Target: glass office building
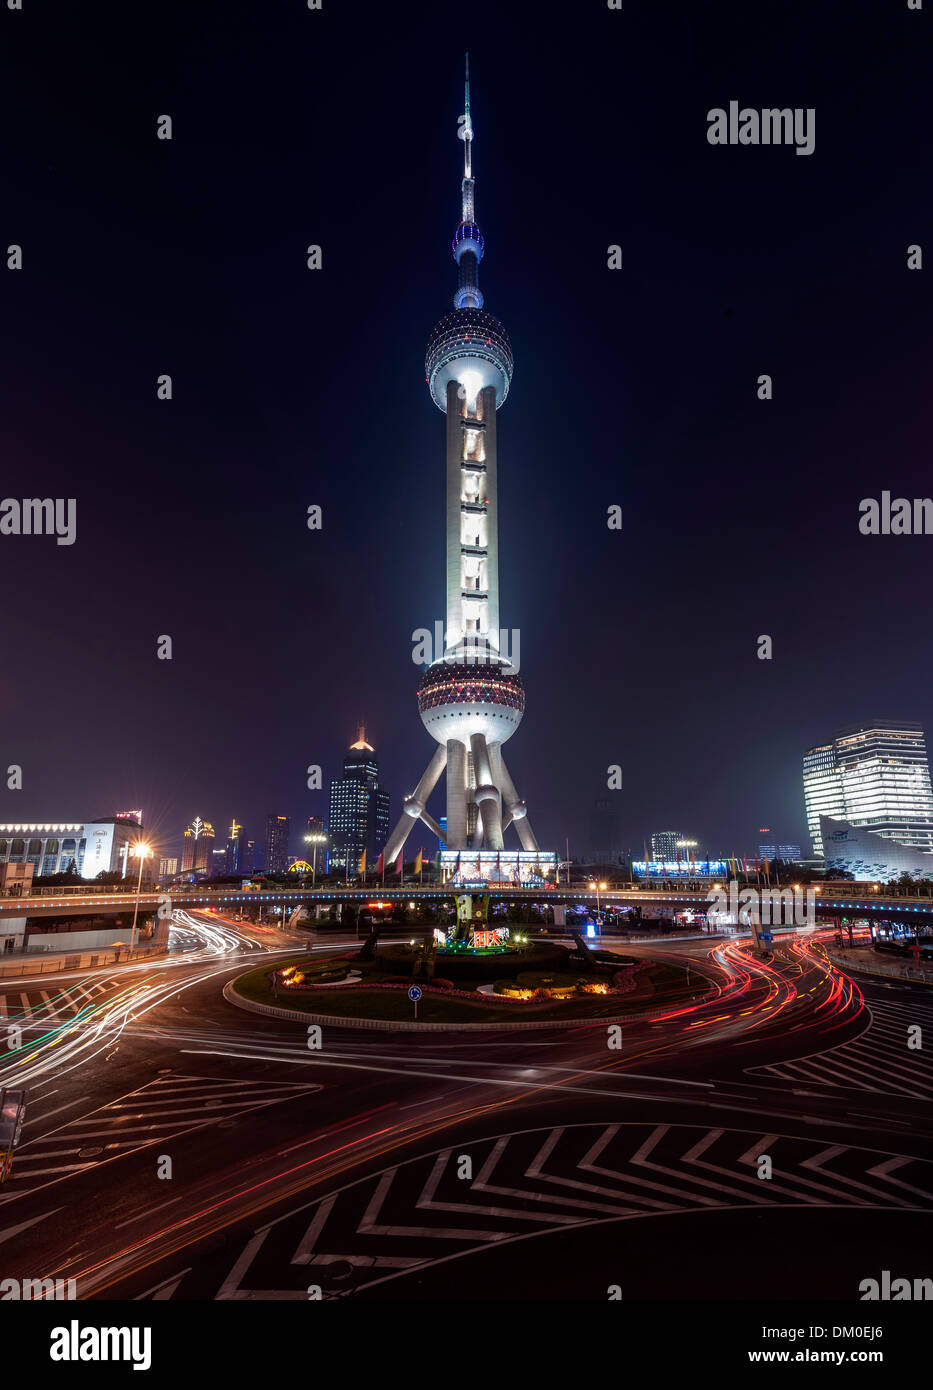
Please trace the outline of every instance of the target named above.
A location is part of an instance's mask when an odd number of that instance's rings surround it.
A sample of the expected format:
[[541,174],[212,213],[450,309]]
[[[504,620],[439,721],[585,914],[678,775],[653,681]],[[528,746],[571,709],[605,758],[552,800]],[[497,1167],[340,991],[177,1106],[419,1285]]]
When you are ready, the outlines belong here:
[[923,730],[919,722],[878,720],[844,728],[832,742],[809,749],[803,759],[803,778],[808,828],[816,856],[826,855],[820,824],[820,816],[844,822],[921,852],[933,853],[933,793]]

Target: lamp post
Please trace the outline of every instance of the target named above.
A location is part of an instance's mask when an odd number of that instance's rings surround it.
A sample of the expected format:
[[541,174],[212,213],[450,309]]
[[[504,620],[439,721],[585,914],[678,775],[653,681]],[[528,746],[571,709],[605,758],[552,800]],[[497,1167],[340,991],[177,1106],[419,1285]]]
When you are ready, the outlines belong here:
[[689,867],[689,858],[690,850],[696,848],[698,841],[691,839],[681,839],[676,842],[676,847],[683,850],[684,854],[685,868],[685,877],[688,882],[690,878]]
[[597,899],[597,916],[600,916],[600,892],[606,890],[607,886],[605,882],[598,883],[594,882],[589,882],[589,891],[596,891]]
[[140,901],[142,876],[145,859],[151,855],[151,848],[143,842],[138,842],[134,847],[132,853],[140,860],[133,920],[130,943],[130,951],[135,950],[138,915]]
[[327,841],[327,836],[322,834],[313,833],[304,836],[304,841],[313,845],[312,879],[313,879],[312,885],[313,891],[316,887],[316,860],[317,848],[319,844],[325,844]]

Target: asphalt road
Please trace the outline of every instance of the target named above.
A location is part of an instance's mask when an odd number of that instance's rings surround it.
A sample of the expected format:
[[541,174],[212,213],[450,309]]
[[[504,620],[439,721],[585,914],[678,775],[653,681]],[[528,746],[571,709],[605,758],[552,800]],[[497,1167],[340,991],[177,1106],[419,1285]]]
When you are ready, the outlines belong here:
[[858,1282],[885,1268],[923,1276],[933,1194],[933,1065],[909,1029],[933,1030],[933,999],[923,986],[845,977],[827,963],[817,936],[782,942],[769,964],[753,960],[739,941],[705,941],[624,950],[680,958],[714,987],[704,1001],[674,1003],[662,1019],[623,1025],[621,1049],[612,1049],[607,1024],[541,1032],[414,1035],[325,1028],[321,1051],[309,1050],[303,1025],[243,1013],[222,1000],[221,987],[268,952],[289,949],[285,938],[192,914],[172,939],[177,948],[169,961],[0,984],[0,1028],[23,1027],[23,1045],[3,1058],[0,1083],[29,1086],[27,1126],[11,1179],[0,1191],[0,1275],[18,1278],[76,1278],[79,1299],[216,1300],[339,1298],[577,1298],[710,1298],[858,1298]]

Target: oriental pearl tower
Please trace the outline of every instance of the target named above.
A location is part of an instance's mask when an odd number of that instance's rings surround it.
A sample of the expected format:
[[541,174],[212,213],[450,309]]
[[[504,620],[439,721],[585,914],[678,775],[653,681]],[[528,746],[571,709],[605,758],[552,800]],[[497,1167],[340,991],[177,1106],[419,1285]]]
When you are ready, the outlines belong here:
[[[442,654],[427,668],[417,692],[421,719],[438,746],[385,846],[385,863],[394,864],[419,818],[455,855],[457,866],[469,860],[474,878],[523,877],[518,861],[538,858],[537,842],[504,761],[503,746],[519,726],[525,706],[524,682],[500,642],[499,615],[497,466],[496,416],[507,397],[513,372],[512,346],[503,325],[485,310],[478,274],[486,243],[475,218],[469,66],[467,54],[464,114],[458,119],[458,135],[463,144],[462,215],[451,244],[458,275],[452,310],[440,319],[429,339],[424,372],[433,402],[446,416],[446,620]],[[425,807],[445,768],[447,795],[447,834]],[[514,823],[524,855],[504,854],[503,833]]]

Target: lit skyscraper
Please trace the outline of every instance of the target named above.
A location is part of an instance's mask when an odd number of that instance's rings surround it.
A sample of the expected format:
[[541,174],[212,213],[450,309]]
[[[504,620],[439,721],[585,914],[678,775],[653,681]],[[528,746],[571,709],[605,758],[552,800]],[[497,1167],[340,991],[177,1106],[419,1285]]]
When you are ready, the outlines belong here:
[[304,836],[303,856],[306,861],[310,860],[316,871],[326,874],[328,863],[328,840],[326,827],[322,818],[315,816],[309,816]]
[[226,844],[224,869],[227,874],[234,874],[246,872],[246,858],[245,853],[246,839],[243,826],[234,820],[229,827]]
[[[477,276],[486,245],[475,219],[469,69],[467,60],[465,110],[457,125],[464,149],[461,219],[453,237],[452,252],[459,273],[452,309],[436,325],[429,342],[424,370],[433,402],[446,416],[446,616],[442,651],[436,650],[418,689],[419,712],[426,728],[439,745],[385,847],[386,861],[394,864],[418,818],[445,844],[452,872],[462,882],[468,869],[471,880],[523,876],[522,859],[529,871],[553,865],[556,856],[539,854],[536,840],[503,758],[503,745],[519,726],[525,706],[524,684],[503,643],[499,625],[498,518],[496,414],[507,398],[514,367],[511,346],[503,324],[486,312]],[[446,833],[426,808],[429,797],[446,769]],[[504,854],[503,832],[514,822],[525,855]]]
[[196,816],[184,831],[181,861],[181,872],[198,872],[211,873],[213,869],[213,854],[215,834],[212,824]]
[[361,856],[366,852],[368,869],[375,868],[389,829],[389,795],[379,784],[379,766],[375,751],[365,738],[365,728],[360,726],[358,739],[350,747],[344,760],[342,776],[331,782],[329,792],[329,844],[328,869],[334,871],[356,873]]
[[814,747],[804,754],[803,777],[808,828],[816,855],[825,854],[819,818],[824,816],[848,823],[922,852],[933,852],[933,794],[923,731],[919,722],[878,720],[847,727],[830,743]]
[[286,872],[288,865],[290,826],[288,817],[271,814],[267,817],[265,852],[265,871],[270,874],[281,874]]
[[654,832],[651,836],[651,848],[653,860],[675,863],[678,858],[683,859],[688,858],[691,847],[694,851],[697,843],[692,840],[688,841],[684,833],[676,831]]

